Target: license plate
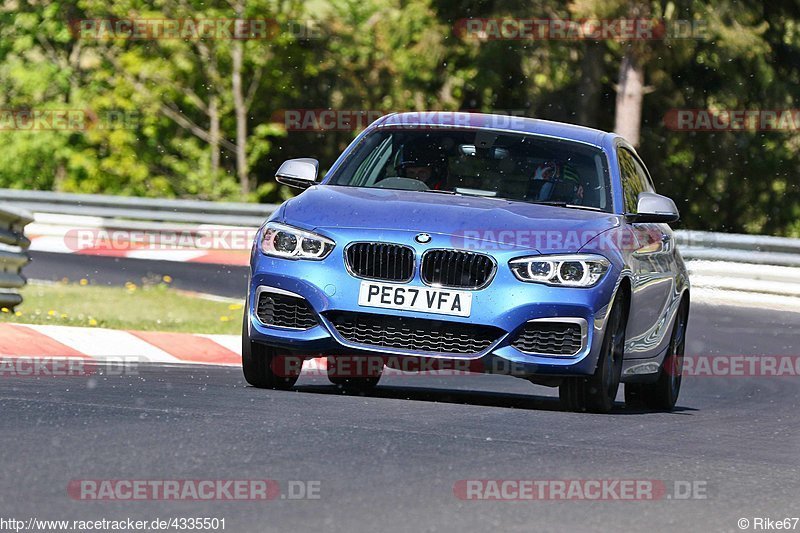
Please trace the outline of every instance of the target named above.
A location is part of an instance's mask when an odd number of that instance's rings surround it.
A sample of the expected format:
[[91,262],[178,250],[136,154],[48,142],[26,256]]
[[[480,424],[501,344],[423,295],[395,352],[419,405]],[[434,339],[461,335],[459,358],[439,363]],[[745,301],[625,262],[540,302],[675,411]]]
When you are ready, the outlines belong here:
[[415,311],[465,317],[470,316],[473,293],[466,291],[462,291],[381,283],[361,281],[358,304],[362,306]]

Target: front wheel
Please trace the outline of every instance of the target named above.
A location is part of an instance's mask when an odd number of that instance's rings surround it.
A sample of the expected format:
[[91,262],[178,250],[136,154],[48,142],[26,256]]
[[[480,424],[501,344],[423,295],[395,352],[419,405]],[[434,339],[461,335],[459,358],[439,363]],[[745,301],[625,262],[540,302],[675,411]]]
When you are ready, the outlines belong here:
[[590,377],[570,378],[565,378],[559,388],[559,397],[563,406],[571,411],[587,411],[599,413],[609,413],[613,407],[620,384],[627,322],[627,302],[624,294],[619,294],[613,302],[595,373]]
[[688,318],[688,303],[684,301],[679,309],[675,321],[668,351],[661,368],[658,380],[654,383],[642,384],[625,384],[625,394],[626,404],[633,407],[643,406],[650,409],[670,411],[674,408],[680,391],[685,348],[685,340]]
[[245,380],[254,387],[287,390],[293,387],[299,377],[301,362],[292,357],[277,354],[275,349],[250,340],[247,328],[248,313],[245,311],[242,335],[242,363]]

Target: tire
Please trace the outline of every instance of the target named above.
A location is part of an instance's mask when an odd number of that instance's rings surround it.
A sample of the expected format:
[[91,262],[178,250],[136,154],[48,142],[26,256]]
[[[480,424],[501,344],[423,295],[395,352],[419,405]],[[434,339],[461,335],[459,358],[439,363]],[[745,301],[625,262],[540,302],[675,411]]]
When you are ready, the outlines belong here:
[[370,358],[361,358],[345,356],[357,364],[362,361],[367,361],[365,371],[365,375],[337,375],[337,361],[335,357],[328,357],[327,362],[327,366],[328,378],[330,382],[338,387],[343,393],[356,394],[367,393],[374,389],[378,384],[382,375],[383,367],[382,361],[379,365],[369,364]]
[[654,410],[669,411],[673,410],[678,398],[680,391],[685,348],[685,338],[688,321],[688,302],[682,302],[675,320],[667,354],[661,367],[658,379],[655,383],[625,385],[625,398],[627,406],[636,407],[644,407]]
[[613,409],[620,383],[627,321],[627,302],[625,294],[619,294],[614,300],[603,340],[596,370],[591,377],[565,378],[559,388],[559,397],[563,406],[568,410],[582,412],[608,413]]
[[251,385],[258,388],[265,388],[283,390],[292,389],[299,376],[299,368],[295,369],[290,363],[297,363],[277,354],[275,349],[250,340],[247,325],[249,312],[245,308],[242,336],[242,364],[245,380]]

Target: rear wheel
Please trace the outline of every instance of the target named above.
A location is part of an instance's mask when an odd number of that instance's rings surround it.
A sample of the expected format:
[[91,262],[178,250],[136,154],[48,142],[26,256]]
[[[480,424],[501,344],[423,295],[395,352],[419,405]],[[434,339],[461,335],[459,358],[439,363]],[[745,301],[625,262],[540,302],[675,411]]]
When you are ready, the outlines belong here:
[[685,338],[688,319],[688,303],[684,301],[679,309],[675,321],[668,351],[661,368],[658,380],[654,383],[640,384],[631,383],[625,385],[625,399],[627,405],[635,407],[643,406],[655,410],[673,410],[680,392],[685,348]]
[[624,294],[619,294],[614,301],[608,321],[596,370],[591,377],[565,378],[559,388],[559,395],[562,405],[566,408],[573,411],[588,411],[600,413],[607,413],[613,408],[620,382],[627,321],[627,302]]
[[382,375],[383,367],[383,358],[343,356],[339,358],[328,356],[327,363],[328,380],[346,393],[362,393],[369,392],[377,386]]
[[242,335],[242,363],[245,380],[252,386],[260,388],[268,388],[284,390],[290,389],[297,381],[300,371],[300,360],[295,360],[290,356],[277,354],[275,349],[250,340],[247,327],[248,313],[245,311]]

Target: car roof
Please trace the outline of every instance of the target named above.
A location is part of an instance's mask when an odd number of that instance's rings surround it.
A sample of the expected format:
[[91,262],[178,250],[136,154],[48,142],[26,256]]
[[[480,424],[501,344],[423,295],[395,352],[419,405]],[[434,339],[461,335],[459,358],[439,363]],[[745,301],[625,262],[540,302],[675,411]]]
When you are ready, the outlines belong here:
[[415,112],[393,113],[380,118],[373,123],[370,128],[414,126],[449,127],[482,128],[535,134],[572,140],[590,144],[600,147],[619,135],[600,130],[572,124],[518,116],[461,112],[431,111],[429,112]]

